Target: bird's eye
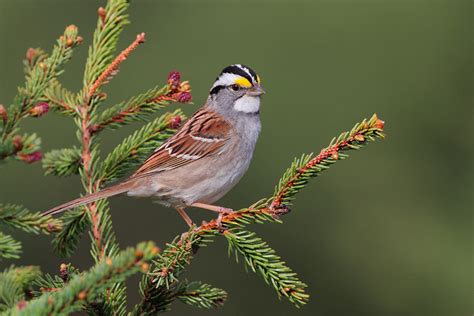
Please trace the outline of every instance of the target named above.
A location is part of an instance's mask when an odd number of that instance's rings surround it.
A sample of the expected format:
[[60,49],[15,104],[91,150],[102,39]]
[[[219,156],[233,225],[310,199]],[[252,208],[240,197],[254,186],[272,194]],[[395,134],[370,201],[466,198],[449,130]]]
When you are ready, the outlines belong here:
[[240,90],[240,86],[238,84],[234,84],[229,87],[234,91],[239,91]]

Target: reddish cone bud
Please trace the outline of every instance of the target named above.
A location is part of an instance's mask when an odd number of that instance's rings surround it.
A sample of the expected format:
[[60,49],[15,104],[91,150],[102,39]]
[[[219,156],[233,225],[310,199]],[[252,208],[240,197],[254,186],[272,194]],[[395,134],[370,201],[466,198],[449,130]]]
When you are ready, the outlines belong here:
[[181,76],[181,74],[177,71],[171,71],[168,76],[168,83],[171,88],[173,91],[178,89],[180,84]]
[[21,152],[18,156],[21,160],[29,164],[36,162],[42,159],[42,154],[40,151],[36,151],[30,154],[21,154]]
[[361,134],[357,134],[354,136],[354,140],[355,139],[358,141],[363,142],[365,139],[363,135]]
[[40,69],[43,69],[41,70],[46,71],[48,67],[47,66],[44,62],[40,62],[38,65]]
[[143,251],[139,250],[136,250],[135,253],[135,258],[137,261],[142,259],[144,255]]
[[155,256],[160,253],[160,248],[156,246],[152,248],[151,252],[153,256]]
[[63,263],[60,265],[60,272],[63,271],[67,270],[67,264]]
[[35,105],[35,106],[31,108],[29,112],[31,116],[35,117],[39,117],[45,114],[49,111],[49,107],[48,103],[44,102],[40,102]]
[[149,264],[145,262],[146,263],[142,263],[140,267],[142,272],[144,273],[148,272],[149,268]]
[[182,92],[178,95],[177,100],[178,102],[183,103],[187,103],[191,101],[192,99],[192,97],[191,93],[187,92]]
[[66,46],[68,47],[72,47],[74,43],[74,41],[70,38],[69,37],[66,41]]
[[12,140],[15,152],[18,152],[22,150],[23,148],[23,141],[21,136],[19,135],[15,135]]
[[181,116],[175,116],[171,118],[169,123],[169,127],[175,129],[179,127],[181,123],[182,119],[181,120]]
[[6,124],[8,120],[8,116],[7,112],[5,108],[1,103],[0,105],[0,117],[2,120],[4,125]]
[[87,293],[85,291],[81,291],[77,296],[78,299],[81,300],[85,300],[87,296]]
[[77,44],[81,44],[83,41],[83,37],[79,36],[77,36],[76,40]]
[[375,124],[375,128],[376,127],[379,129],[383,129],[384,127],[385,122],[383,120],[379,119],[377,119]]
[[67,26],[66,30],[64,31],[68,33],[73,32],[77,32],[77,26],[76,26],[72,24],[68,26]]
[[106,15],[106,11],[103,7],[99,7],[98,10],[98,15],[103,19],[105,19]]
[[20,310],[24,309],[26,307],[27,303],[25,300],[20,300],[17,304],[17,308]]
[[331,154],[331,158],[335,159],[333,160],[338,160],[339,159],[339,155],[337,151],[335,151]]
[[60,271],[59,275],[63,282],[67,282],[69,278],[69,274],[67,270],[68,266],[67,264],[62,263],[60,266]]
[[32,48],[30,48],[27,50],[26,57],[30,65],[32,64],[32,61],[33,59],[36,55],[36,50]]
[[143,32],[139,34],[136,37],[136,39],[138,42],[140,44],[145,42],[145,33]]

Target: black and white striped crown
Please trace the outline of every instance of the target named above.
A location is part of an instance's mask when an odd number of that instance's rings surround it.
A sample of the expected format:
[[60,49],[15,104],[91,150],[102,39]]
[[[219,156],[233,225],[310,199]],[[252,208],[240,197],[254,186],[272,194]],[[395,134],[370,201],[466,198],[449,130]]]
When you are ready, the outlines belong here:
[[249,67],[241,64],[234,64],[224,68],[220,74],[217,78],[211,89],[211,94],[217,93],[221,88],[232,85],[237,84],[243,87],[248,88],[254,85],[260,85],[260,77],[256,73],[256,72]]

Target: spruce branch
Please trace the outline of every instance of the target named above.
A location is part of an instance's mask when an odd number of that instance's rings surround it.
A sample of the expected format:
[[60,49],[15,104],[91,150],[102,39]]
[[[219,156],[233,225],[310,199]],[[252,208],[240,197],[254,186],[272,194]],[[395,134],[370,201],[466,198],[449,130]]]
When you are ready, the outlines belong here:
[[368,144],[368,142],[374,141],[378,138],[384,138],[383,128],[384,126],[384,121],[380,120],[375,113],[369,120],[365,119],[362,122],[358,123],[349,131],[341,133],[338,137],[333,138],[329,145],[325,148],[315,157],[311,155],[303,155],[300,159],[296,159],[283,175],[275,189],[273,200],[270,206],[273,208],[290,205],[290,202],[295,194],[304,187],[311,177],[317,176],[323,171],[328,169],[331,164],[348,157],[346,152],[350,150],[357,150]]
[[77,27],[70,25],[65,29],[64,34],[60,36],[49,57],[43,50],[30,48],[27,52],[24,64],[24,68],[26,76],[24,86],[18,89],[18,93],[11,105],[7,107],[0,105],[0,161],[13,156],[20,160],[30,163],[37,161],[41,159],[41,153],[39,150],[40,141],[35,134],[22,136],[18,135],[19,128],[18,127],[20,121],[27,117],[39,117],[47,113],[49,109],[49,104],[44,102],[44,95],[45,91],[54,80],[63,72],[63,68],[66,62],[71,58],[73,48],[81,43],[82,39],[77,33]]
[[119,37],[125,25],[129,23],[126,11],[129,5],[127,0],[108,0],[105,8],[99,8],[98,13],[99,17],[93,37],[93,41],[92,45],[89,49],[84,76],[84,89],[86,92],[90,92],[93,85],[104,72],[113,60],[113,54],[116,48]]
[[137,34],[135,41],[130,44],[126,49],[122,51],[108,67],[101,73],[97,79],[90,88],[88,92],[88,97],[89,99],[93,97],[98,89],[104,84],[108,82],[118,71],[120,64],[125,61],[128,56],[134,50],[141,44],[145,42],[145,33]]
[[208,309],[213,308],[218,308],[223,305],[227,298],[227,292],[219,288],[212,287],[211,285],[203,283],[196,281],[198,282],[185,283],[183,291],[178,291],[176,297],[181,301],[186,304]]
[[19,258],[19,254],[21,253],[21,242],[17,241],[12,237],[1,232],[0,233],[0,261],[2,258],[9,259],[15,259]]
[[134,316],[155,315],[164,312],[169,311],[172,303],[177,299],[186,304],[195,306],[201,308],[218,308],[223,305],[227,298],[227,293],[221,289],[210,286],[212,285],[201,283],[200,281],[190,282],[186,280],[179,282],[174,282],[168,287],[162,286],[158,288],[146,283],[151,281],[145,274],[140,283],[140,294],[142,298],[141,302],[135,305],[134,310],[129,314]]
[[68,116],[77,115],[79,114],[77,105],[79,101],[78,100],[78,95],[71,92],[62,86],[58,80],[53,79],[50,84],[48,88],[45,89],[44,96],[46,100],[48,100],[50,108],[58,113]]
[[[208,244],[215,236],[223,234],[229,242],[229,246],[245,256],[247,264],[255,271],[259,271],[272,285],[276,289],[279,296],[284,296],[297,306],[307,303],[308,296],[304,291],[305,286],[280,259],[268,245],[254,234],[239,229],[251,223],[280,222],[280,217],[288,213],[291,198],[303,188],[310,178],[318,175],[323,171],[328,169],[328,165],[347,157],[346,151],[359,149],[371,141],[384,137],[383,128],[385,123],[374,114],[369,120],[364,119],[361,123],[357,123],[351,131],[342,133],[339,137],[332,140],[329,146],[323,149],[318,156],[304,155],[302,159],[297,159],[283,175],[278,184],[272,197],[258,201],[248,208],[224,215],[220,220],[212,220],[197,227],[177,237],[167,245],[162,254],[155,260],[149,273],[141,283],[142,306],[153,306],[152,298],[161,295],[174,286],[183,270],[199,247]],[[266,254],[259,258],[260,252]]]
[[138,272],[147,270],[149,262],[158,255],[159,249],[151,242],[139,243],[136,248],[129,248],[121,252],[116,256],[107,258],[92,268],[89,272],[72,277],[67,284],[55,291],[45,293],[39,297],[8,311],[10,315],[64,315],[72,312],[81,310],[84,305],[95,301],[101,293],[115,284],[123,281],[128,277]]
[[158,86],[134,97],[133,97],[128,100],[115,105],[103,111],[98,118],[97,122],[93,122],[91,129],[91,133],[96,133],[104,129],[104,128],[115,129],[129,123],[145,119],[147,115],[154,113],[165,105],[169,104],[169,102],[159,100],[159,97],[169,93],[169,86],[164,86],[162,87]]
[[39,233],[48,234],[62,230],[62,221],[51,216],[44,216],[38,212],[31,212],[22,206],[10,204],[0,204],[0,223],[14,228],[20,229],[28,233],[32,233],[37,234]]
[[81,153],[80,148],[74,147],[72,148],[66,148],[58,150],[53,150],[45,154],[45,155],[42,161],[43,167],[45,171],[45,175],[68,176],[78,174],[81,166]]
[[90,224],[89,218],[86,213],[83,209],[76,209],[76,210],[68,212],[61,218],[63,221],[63,229],[58,232],[55,236],[52,242],[53,247],[57,253],[63,257],[68,257],[72,255],[77,248],[77,246],[84,232],[86,231]]
[[277,292],[279,297],[284,296],[297,307],[305,304],[310,296],[303,290],[308,286],[297,278],[295,273],[281,261],[281,259],[267,243],[257,236],[255,233],[243,230],[226,230],[223,234],[226,238],[229,244],[229,255],[233,252],[238,262],[238,254],[242,255],[245,260],[246,266],[250,267],[254,273],[260,273],[266,282],[272,286]]
[[33,295],[37,297],[41,296],[44,293],[55,292],[64,287],[72,278],[81,274],[79,270],[70,264],[62,263],[59,268],[59,275],[46,274],[39,276],[34,280],[33,285],[39,287],[39,291],[33,291]]
[[21,302],[25,302],[26,296],[31,296],[31,283],[41,275],[40,271],[38,267],[32,266],[16,267],[12,266],[0,273],[0,312],[3,312],[8,309],[15,307],[15,305]]

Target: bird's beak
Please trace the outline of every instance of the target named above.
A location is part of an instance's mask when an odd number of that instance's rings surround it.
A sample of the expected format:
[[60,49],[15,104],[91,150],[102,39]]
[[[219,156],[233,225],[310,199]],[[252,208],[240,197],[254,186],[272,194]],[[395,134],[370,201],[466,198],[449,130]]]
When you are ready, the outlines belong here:
[[250,96],[259,96],[265,94],[265,92],[261,86],[259,85],[255,85],[257,86],[253,86],[247,90],[246,94]]

